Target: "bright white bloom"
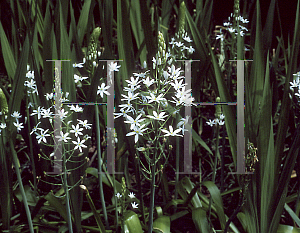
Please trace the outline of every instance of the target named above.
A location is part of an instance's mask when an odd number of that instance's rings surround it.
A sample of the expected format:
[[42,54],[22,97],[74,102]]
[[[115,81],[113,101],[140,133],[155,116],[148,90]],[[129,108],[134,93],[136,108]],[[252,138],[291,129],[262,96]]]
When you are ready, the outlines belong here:
[[143,135],[143,133],[141,133],[149,128],[142,129],[145,125],[145,124],[140,127],[141,128],[135,127],[135,128],[133,132],[130,132],[126,134],[126,136],[130,136],[135,135],[135,142],[136,144],[138,140],[138,136],[140,135]]
[[147,77],[147,78],[143,80],[143,82],[147,87],[151,86],[154,82],[154,81],[152,78],[151,81],[149,77]]
[[66,117],[68,112],[64,112],[66,111],[63,109],[62,110],[58,110],[58,112],[57,116],[61,118],[62,121],[65,117]]
[[109,66],[109,72],[118,71],[120,70],[118,69],[122,66],[120,64],[118,67],[117,62],[112,62],[114,63],[110,63]]
[[135,198],[135,194],[133,192],[129,192],[131,193],[127,195],[132,199]]
[[133,73],[134,76],[138,77],[145,78],[146,74],[150,71],[147,71],[143,73]]
[[23,125],[23,123],[19,123],[18,119],[15,120],[18,122],[13,122],[13,123],[17,128],[17,132],[18,132],[23,128],[25,127],[21,125]]
[[78,112],[83,112],[83,108],[81,107],[78,106],[80,105],[76,105],[74,108],[74,105],[68,105],[68,107],[69,107],[71,111]]
[[79,124],[80,124],[87,129],[91,129],[90,125],[93,125],[91,124],[87,124],[87,120],[81,121],[83,120],[77,119],[78,122],[79,120]]
[[73,130],[70,130],[70,132],[75,134],[76,137],[78,137],[78,135],[83,135],[82,132],[79,132],[83,130],[83,128],[78,128],[80,127],[78,123],[76,126],[76,128],[73,124],[72,126]]
[[36,114],[38,115],[38,119],[42,118],[41,117],[41,115],[44,109],[42,106],[42,109],[39,105],[38,110],[33,110],[33,113],[30,115],[32,116]]
[[134,94],[130,92],[128,92],[128,96],[127,96],[123,94],[120,94],[126,99],[121,99],[121,101],[127,100],[129,102],[135,99],[137,99],[137,97],[139,93]]
[[149,103],[154,102],[155,101],[159,103],[159,102],[164,100],[166,99],[162,98],[163,94],[161,94],[157,97],[152,93],[150,93],[150,96],[146,96],[149,100],[148,104]]
[[138,123],[144,121],[144,119],[140,119],[142,115],[141,113],[136,119],[133,119],[131,116],[127,115],[127,117],[128,121],[123,121],[126,123],[132,124],[131,125],[130,129],[134,129],[135,127],[140,126],[140,123]]
[[49,136],[51,135],[49,134],[47,134],[47,132],[49,129],[45,130],[46,131],[43,130],[42,129],[40,134],[36,133],[34,134],[38,135],[36,137],[36,140],[37,138],[39,145],[42,139],[43,140],[45,144],[46,142],[47,144],[46,138],[44,137]]
[[102,83],[100,88],[100,86],[98,86],[97,96],[99,93],[102,99],[103,97],[103,93],[107,95],[109,95],[111,94],[107,91],[106,91],[109,87],[110,89],[110,86],[106,86],[105,88],[105,83]]
[[29,71],[26,73],[26,77],[29,78],[34,78],[34,71]]
[[83,144],[85,141],[85,140],[80,141],[80,140],[79,136],[77,139],[78,139],[76,143],[76,141],[72,141],[76,146],[75,145],[74,150],[76,150],[77,148],[81,151],[79,152],[82,152],[82,147],[87,148],[87,146]]
[[78,63],[73,64],[73,67],[76,68],[83,68],[83,66],[85,62],[85,61],[82,63],[80,63],[76,64]]
[[54,97],[53,93],[48,94],[50,93],[46,93],[45,96],[47,100],[52,99],[53,99],[53,95]]
[[164,121],[165,119],[164,118],[168,116],[163,114],[165,114],[165,112],[162,112],[158,115],[156,111],[153,111],[153,115],[155,116],[148,115],[148,117],[153,119],[158,120]]
[[223,120],[215,119],[216,124],[223,125],[224,125],[225,122]]
[[173,132],[173,128],[170,124],[169,129],[169,131],[165,130],[166,129],[161,129],[162,132],[167,133],[163,136],[179,136],[184,137],[182,135],[176,134],[178,133],[183,129],[177,129],[174,131]]
[[6,128],[6,123],[1,123],[0,126],[1,130],[2,129]]
[[189,36],[184,36],[183,39],[188,42],[192,42],[192,41]]
[[14,112],[14,113],[10,115],[13,117],[17,119],[17,118],[21,118],[22,117],[19,112],[15,111]]
[[82,81],[86,79],[88,79],[88,77],[81,77],[75,74],[74,75],[74,79],[75,83],[78,83],[78,81]]
[[222,121],[225,117],[222,113],[219,118],[220,118]]
[[123,196],[119,193],[118,192],[115,196],[119,199]]
[[42,109],[43,111],[42,110],[41,114],[43,117],[44,118],[51,118],[53,114],[54,113],[50,112],[51,107],[47,109]]
[[182,88],[188,84],[182,84],[183,80],[179,80],[181,81],[179,83],[177,79],[173,81],[175,82],[174,83],[172,82],[170,83],[174,88],[177,92],[180,88]]
[[38,129],[42,131],[44,130],[42,128],[38,128],[38,125],[42,122],[39,122],[35,127],[34,125],[34,129],[33,127],[31,134],[30,132],[30,135],[35,132],[36,132],[37,128]]
[[180,69],[182,68],[179,68],[175,69],[175,67],[172,63],[171,69],[170,67],[168,67],[168,71],[170,74],[171,78],[176,79],[180,78],[179,76],[181,72]]
[[129,83],[130,86],[134,87],[138,85],[141,81],[139,81],[139,75],[135,80],[132,76],[130,79],[130,81],[128,80],[124,80],[128,83]]
[[55,137],[60,139],[57,141],[62,141],[67,142],[68,139],[72,139],[69,137],[68,138],[69,133],[62,134],[64,133],[61,131],[60,130],[60,135],[62,136],[55,136]]
[[213,120],[209,119],[209,122],[206,122],[208,125],[212,127],[215,123],[215,120],[211,121]]
[[138,206],[139,204],[135,202],[133,202],[132,204],[131,202],[132,208],[138,208]]

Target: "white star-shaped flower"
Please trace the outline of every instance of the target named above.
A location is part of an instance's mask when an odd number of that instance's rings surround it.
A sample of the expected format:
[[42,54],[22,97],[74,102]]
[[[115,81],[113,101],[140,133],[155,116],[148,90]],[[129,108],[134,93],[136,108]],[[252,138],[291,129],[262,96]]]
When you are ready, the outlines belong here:
[[13,123],[17,128],[17,132],[18,132],[23,128],[25,127],[21,125],[23,125],[23,123],[19,123],[18,119],[15,120],[18,122],[13,122]]
[[165,130],[166,129],[161,129],[162,132],[167,133],[163,136],[179,136],[184,137],[182,135],[176,134],[178,133],[183,129],[177,129],[174,131],[173,132],[173,128],[170,124],[169,129],[169,131]]
[[119,193],[118,192],[115,196],[119,199],[123,196]]
[[21,118],[22,117],[19,112],[15,111],[14,112],[14,113],[10,115],[13,117],[17,119],[17,118]]
[[46,142],[47,144],[47,141],[45,137],[48,136],[50,136],[50,134],[47,134],[47,132],[49,129],[45,130],[46,131],[43,130],[42,129],[40,134],[36,133],[34,134],[38,135],[36,137],[36,140],[37,138],[39,145],[42,139],[43,140],[45,144]]
[[143,133],[141,133],[149,128],[142,129],[145,125],[145,124],[140,127],[141,128],[135,127],[135,128],[133,132],[130,132],[126,134],[126,136],[130,136],[135,135],[135,142],[136,144],[138,140],[138,136],[140,135],[143,135]]
[[138,208],[138,203],[134,202],[132,204],[131,202],[132,208]]
[[135,198],[135,194],[133,192],[129,192],[131,193],[127,195],[132,199]]
[[121,65],[118,66],[117,62],[112,62],[114,63],[110,63],[109,66],[109,72],[118,71],[119,71],[119,67],[120,69]]
[[160,114],[158,115],[159,114],[155,111],[153,111],[153,116],[149,115],[148,116],[148,117],[153,119],[158,120],[164,121],[165,119],[164,118],[168,116],[163,114],[165,114],[165,112],[158,113]]
[[60,135],[62,136],[56,136],[54,137],[59,138],[58,141],[60,141],[69,142],[67,140],[72,138],[68,137],[69,133],[62,134],[64,133],[61,131],[60,130]]
[[77,148],[81,151],[79,152],[82,152],[82,147],[87,148],[87,146],[83,144],[85,141],[86,140],[81,140],[81,142],[79,137],[76,139],[78,139],[76,143],[76,141],[71,141],[76,145],[74,149],[75,151]]
[[102,83],[100,88],[100,86],[98,86],[97,96],[99,93],[102,99],[103,97],[103,93],[107,95],[109,95],[111,94],[107,91],[105,91],[111,87],[109,86],[105,86],[105,83]]
[[84,130],[82,128],[78,128],[80,127],[78,123],[76,126],[76,128],[73,124],[72,126],[73,130],[70,130],[70,132],[75,134],[76,137],[78,137],[78,134],[83,135],[80,131]]

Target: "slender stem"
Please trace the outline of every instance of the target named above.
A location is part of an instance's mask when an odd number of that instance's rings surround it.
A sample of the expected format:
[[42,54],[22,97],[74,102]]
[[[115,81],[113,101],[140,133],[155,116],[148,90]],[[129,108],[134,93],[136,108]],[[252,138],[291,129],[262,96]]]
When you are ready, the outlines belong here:
[[104,217],[107,230],[108,228],[109,230],[109,225],[106,208],[104,197],[103,187],[102,178],[102,165],[101,148],[100,137],[101,137],[100,133],[100,129],[99,125],[100,125],[99,121],[98,112],[98,105],[95,105],[95,112],[96,124],[97,142],[98,160],[99,174],[98,172],[99,186],[100,196],[103,212]]
[[[157,154],[158,138],[154,138],[155,142],[154,151],[155,149],[153,156],[151,163],[152,163],[152,167],[151,176],[152,174],[151,187],[150,203],[149,218],[149,222],[148,233],[152,233],[153,225],[153,221],[154,205],[155,187],[155,180],[156,162]],[[157,127],[158,129],[156,120],[154,123],[155,134],[156,136],[158,132]]]
[[64,188],[66,196],[66,206],[67,216],[69,232],[73,232],[72,226],[72,222],[70,206],[70,200],[68,186],[67,180],[67,176],[66,159],[64,154],[63,157],[63,176]]
[[[213,171],[212,182],[215,183],[216,174],[217,166],[218,152],[219,136],[219,124],[217,123],[216,125],[217,129],[216,136],[217,138],[216,139],[215,156],[214,167]],[[210,220],[211,212],[212,200],[212,196],[210,195],[209,205],[208,218],[211,224],[211,218]]]
[[12,140],[10,140],[10,143],[11,151],[13,155],[13,161],[15,168],[18,181],[20,188],[20,189],[22,196],[23,201],[26,213],[28,222],[30,232],[33,233],[34,233],[33,225],[32,222],[31,215],[28,204],[27,199],[23,185],[21,176],[19,168],[17,154],[16,154]]

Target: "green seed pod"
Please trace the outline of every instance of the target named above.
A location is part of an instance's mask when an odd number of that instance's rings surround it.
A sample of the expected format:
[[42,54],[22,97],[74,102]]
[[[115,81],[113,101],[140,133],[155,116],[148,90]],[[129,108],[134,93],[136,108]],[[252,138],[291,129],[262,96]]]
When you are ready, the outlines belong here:
[[[220,104],[216,104],[215,107],[215,111],[216,109],[215,113],[215,117],[219,119],[220,116],[222,111],[221,106]],[[217,97],[216,100],[216,102],[221,102],[220,97]]]
[[8,106],[6,97],[2,89],[0,87],[0,110],[3,114],[7,114],[8,112]]

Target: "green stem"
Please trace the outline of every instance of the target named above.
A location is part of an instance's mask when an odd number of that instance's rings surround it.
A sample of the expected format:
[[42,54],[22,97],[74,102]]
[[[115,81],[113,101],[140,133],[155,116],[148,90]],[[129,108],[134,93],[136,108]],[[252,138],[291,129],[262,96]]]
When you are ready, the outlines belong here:
[[66,206],[67,216],[69,232],[73,232],[72,225],[72,220],[70,206],[70,200],[68,187],[67,178],[67,174],[66,159],[64,154],[63,157],[63,170],[64,168],[63,175],[64,176],[63,178],[65,194],[66,194]]
[[[214,167],[213,171],[212,182],[215,183],[216,174],[217,166],[218,153],[219,137],[219,124],[217,123],[216,125],[217,129],[216,136],[217,138],[216,139],[215,156]],[[211,218],[210,220],[211,212],[212,201],[212,197],[210,194],[209,206],[208,215],[208,219],[211,224]]]
[[[153,140],[155,140],[155,145],[154,147],[155,151],[153,155],[152,162],[152,169],[151,173],[152,177],[151,184],[151,190],[150,203],[149,218],[149,222],[148,233],[152,233],[153,225],[153,221],[154,205],[155,187],[155,178],[156,162],[157,154],[158,138],[157,138]],[[157,123],[158,122],[154,121],[155,135],[157,135]]]
[[103,212],[104,217],[107,230],[108,228],[109,230],[109,225],[106,208],[104,197],[103,187],[102,178],[102,166],[101,162],[102,162],[101,154],[100,131],[100,126],[98,112],[98,105],[95,105],[95,113],[96,123],[97,141],[98,160],[99,174],[98,172],[99,186],[100,196]]
[[27,217],[30,232],[33,233],[34,233],[33,225],[32,222],[31,215],[27,200],[25,192],[23,185],[21,176],[19,168],[17,155],[15,150],[14,147],[12,140],[10,140],[10,145],[11,151],[13,155],[13,161],[15,168],[16,173],[21,192],[24,205]]

